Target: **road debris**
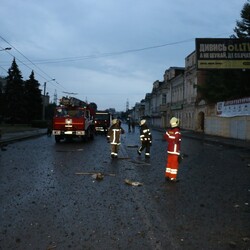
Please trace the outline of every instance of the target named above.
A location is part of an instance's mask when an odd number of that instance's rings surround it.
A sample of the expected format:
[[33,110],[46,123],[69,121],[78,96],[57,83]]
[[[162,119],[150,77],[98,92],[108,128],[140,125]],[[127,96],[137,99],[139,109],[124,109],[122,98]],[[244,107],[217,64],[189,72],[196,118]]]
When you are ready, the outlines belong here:
[[103,180],[104,176],[104,174],[100,173],[95,173],[97,174],[93,174],[92,177],[93,178],[97,180]]
[[230,247],[235,248],[236,248],[237,245],[236,242],[232,241],[230,241],[229,244]]
[[103,177],[106,176],[114,176],[112,177],[116,176],[116,175],[112,173],[108,173],[94,172],[77,172],[74,174],[79,175],[87,175],[96,176],[94,175],[99,176],[96,178],[103,176]]
[[47,248],[47,250],[51,250],[57,248],[56,244],[51,244],[53,245],[49,245]]
[[244,237],[241,239],[245,242],[249,242],[250,240],[250,238],[248,237]]
[[128,179],[125,179],[124,181],[127,185],[136,186],[142,186],[143,184],[143,183],[135,181],[132,181]]

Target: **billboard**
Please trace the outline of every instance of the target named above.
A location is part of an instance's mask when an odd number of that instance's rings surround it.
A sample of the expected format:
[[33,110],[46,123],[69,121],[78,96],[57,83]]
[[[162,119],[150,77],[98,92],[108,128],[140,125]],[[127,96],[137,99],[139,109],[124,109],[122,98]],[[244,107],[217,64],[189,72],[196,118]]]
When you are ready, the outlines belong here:
[[250,38],[242,39],[220,38],[196,38],[196,49],[197,69],[250,69]]
[[223,117],[245,116],[250,116],[250,97],[246,97],[241,99],[233,100],[222,102],[218,102],[217,105],[217,115]]

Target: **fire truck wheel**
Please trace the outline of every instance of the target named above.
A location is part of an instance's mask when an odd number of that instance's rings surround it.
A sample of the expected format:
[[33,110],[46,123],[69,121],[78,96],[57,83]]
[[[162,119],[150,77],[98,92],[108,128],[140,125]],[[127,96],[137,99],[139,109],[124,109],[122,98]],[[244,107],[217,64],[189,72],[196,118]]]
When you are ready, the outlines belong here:
[[55,139],[56,143],[59,143],[61,138],[59,137],[61,136],[55,135]]
[[87,136],[81,136],[81,140],[82,142],[86,142],[87,140]]
[[90,134],[90,139],[93,140],[94,139],[95,131],[94,129],[91,129]]

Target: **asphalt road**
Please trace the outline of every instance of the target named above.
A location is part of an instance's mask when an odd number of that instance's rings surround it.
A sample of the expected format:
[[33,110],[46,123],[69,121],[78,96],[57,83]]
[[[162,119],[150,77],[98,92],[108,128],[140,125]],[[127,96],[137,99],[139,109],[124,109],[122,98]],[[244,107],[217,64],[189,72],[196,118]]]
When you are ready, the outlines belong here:
[[[0,249],[137,249],[141,248],[146,249],[250,249],[250,210],[249,206],[250,184],[249,150],[242,148],[235,148],[188,138],[183,139],[182,150],[187,156],[181,164],[178,175],[179,183],[166,183],[164,177],[166,154],[166,144],[162,139],[162,132],[153,131],[153,144],[151,152],[151,158],[146,160],[143,155],[137,156],[136,149],[139,144],[139,135],[137,129],[135,133],[126,133],[123,137],[118,159],[112,160],[110,156],[110,147],[103,136],[97,136],[94,141],[82,143],[78,141],[56,144],[53,137],[44,136],[14,143],[7,146],[5,151],[1,151],[0,160],[1,169],[0,186]],[[139,186],[129,185],[124,181],[139,182]],[[97,180],[97,173],[103,173],[101,180]]]

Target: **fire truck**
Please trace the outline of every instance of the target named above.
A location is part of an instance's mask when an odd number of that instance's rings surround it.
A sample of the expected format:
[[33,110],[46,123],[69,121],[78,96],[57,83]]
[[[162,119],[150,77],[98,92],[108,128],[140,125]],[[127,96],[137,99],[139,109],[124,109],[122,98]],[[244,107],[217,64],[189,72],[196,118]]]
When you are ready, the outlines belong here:
[[95,116],[95,122],[94,120],[95,125],[95,129],[96,133],[102,133],[106,134],[111,124],[112,119],[112,115],[107,111],[103,111],[97,110]]
[[56,107],[53,119],[53,128],[52,133],[55,137],[56,144],[58,143],[63,139],[81,138],[84,142],[89,139],[94,139],[95,130],[94,119],[95,114],[95,110],[92,108],[85,102],[73,97],[62,97],[58,106]]

